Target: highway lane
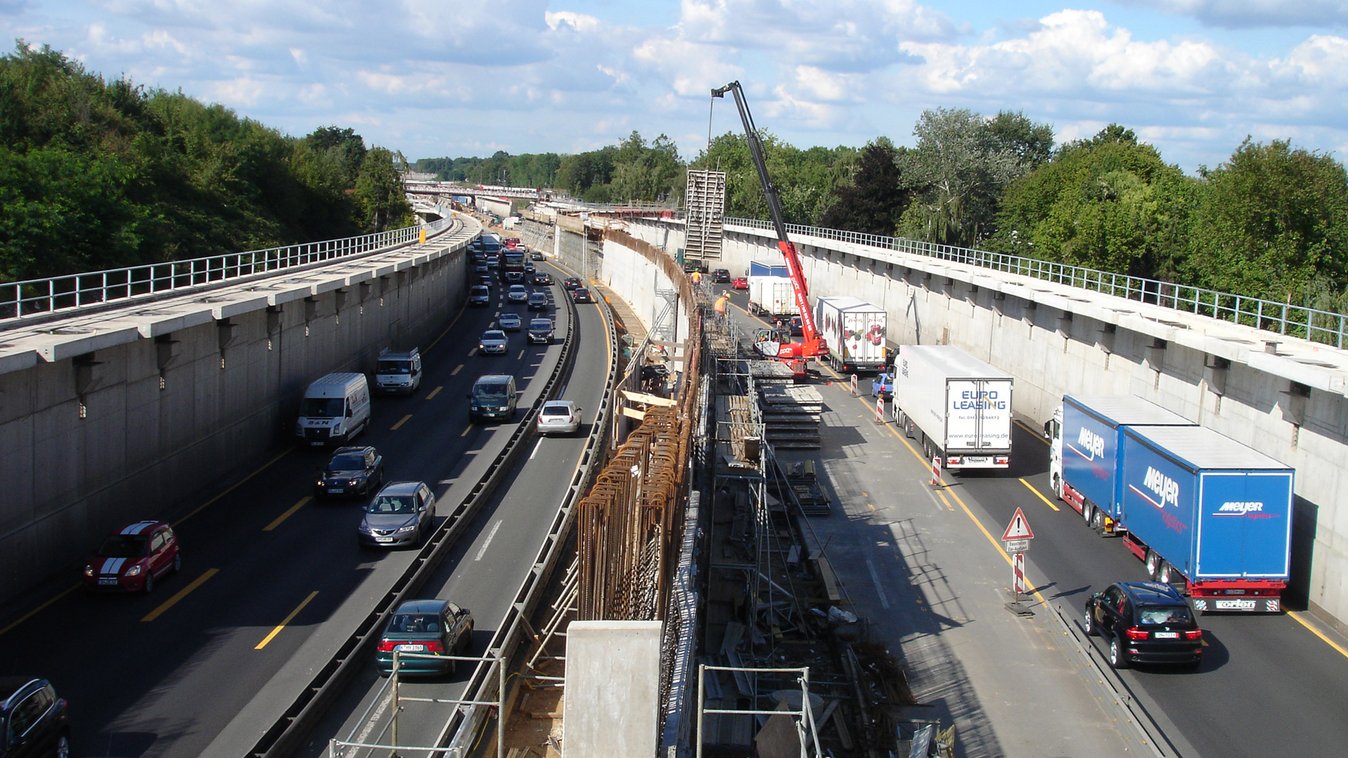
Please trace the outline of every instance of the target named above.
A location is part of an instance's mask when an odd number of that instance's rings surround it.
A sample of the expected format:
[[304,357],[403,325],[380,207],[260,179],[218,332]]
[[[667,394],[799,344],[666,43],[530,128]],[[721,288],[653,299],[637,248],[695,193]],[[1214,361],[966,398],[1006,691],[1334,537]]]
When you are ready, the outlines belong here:
[[[328,457],[326,452],[286,448],[271,463],[175,523],[184,545],[184,571],[162,582],[152,596],[90,596],[78,590],[66,593],[0,635],[0,671],[48,675],[72,704],[75,754],[199,755],[235,715],[256,702],[281,699],[277,693],[298,682],[273,676],[303,657],[305,668],[329,656],[414,556],[414,552],[364,553],[355,546],[356,504],[307,501],[313,474]],[[518,373],[527,403],[534,400],[526,380],[551,370],[560,348],[539,346],[488,359],[469,354],[497,309],[467,310],[446,329],[447,336],[426,349],[427,374],[420,392],[409,398],[375,398],[373,422],[360,442],[377,445],[386,457],[389,479],[420,478],[432,483],[439,497],[462,497],[509,437],[505,428],[468,426],[465,396],[474,377],[487,368]],[[568,328],[564,310],[558,326]]]
[[[1147,668],[1118,671],[1119,678],[1186,755],[1340,754],[1348,740],[1348,718],[1342,704],[1348,701],[1348,663],[1342,639],[1328,632],[1329,644],[1289,615],[1210,614],[1200,618],[1206,634],[1206,660],[1196,673]],[[1027,556],[1027,576],[1048,602],[1062,605],[1078,627],[1085,598],[1116,580],[1146,580],[1144,567],[1116,540],[1095,536],[1071,507],[1056,501],[1047,488],[1047,448],[1036,429],[1016,427],[1012,468],[1007,473],[946,476],[944,492],[953,502],[962,503],[993,540],[1000,535],[1017,507],[1023,508],[1037,536]],[[898,457],[916,478],[928,475],[915,442],[893,439],[906,452]],[[869,375],[859,381],[863,397],[852,401],[872,408]],[[1002,575],[985,577],[991,583],[1010,586],[1009,562]],[[1000,547],[981,537],[969,549],[998,551]],[[821,370],[823,377],[841,379],[828,369]],[[1101,642],[1096,638],[1094,655],[1103,652]],[[741,293],[734,300],[742,308],[746,299]]]
[[[537,438],[511,480],[503,485],[469,532],[474,536],[457,544],[418,596],[446,599],[473,610],[476,625],[474,643],[467,656],[486,656],[486,646],[502,624],[542,542],[554,523],[565,486],[574,480],[585,440],[580,436]],[[325,755],[331,738],[378,744],[393,743],[389,679],[378,677],[371,660],[347,689],[324,723],[315,732],[302,754],[314,756]],[[474,664],[463,663],[455,674],[444,678],[405,678],[399,682],[400,698],[407,698],[399,712],[397,744],[408,746],[431,746],[455,707],[452,701],[462,698]],[[578,304],[577,358],[571,378],[557,397],[575,401],[582,407],[586,433],[594,421],[612,354],[598,306]],[[357,749],[348,755],[357,756],[371,754]]]

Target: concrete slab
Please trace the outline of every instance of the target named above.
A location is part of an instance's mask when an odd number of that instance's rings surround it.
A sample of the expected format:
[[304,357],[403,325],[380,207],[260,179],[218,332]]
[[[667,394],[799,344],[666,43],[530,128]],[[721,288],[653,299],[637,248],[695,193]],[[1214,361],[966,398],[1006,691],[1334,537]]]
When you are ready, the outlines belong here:
[[657,621],[574,621],[567,627],[563,756],[652,756],[656,752],[659,723],[659,688],[662,622]]

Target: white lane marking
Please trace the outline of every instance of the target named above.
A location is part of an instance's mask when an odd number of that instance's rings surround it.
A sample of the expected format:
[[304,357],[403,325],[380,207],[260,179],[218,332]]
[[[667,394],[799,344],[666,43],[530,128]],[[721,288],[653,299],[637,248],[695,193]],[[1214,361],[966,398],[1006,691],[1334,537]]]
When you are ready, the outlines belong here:
[[890,608],[887,598],[882,586],[875,567],[871,559],[867,558],[866,561],[867,566],[883,608],[887,610]]
[[502,520],[498,520],[493,526],[488,535],[486,540],[478,552],[474,560],[476,562],[481,561],[502,524]]
[[528,459],[532,461],[541,448],[541,439],[538,439],[533,450],[532,449],[531,453]]

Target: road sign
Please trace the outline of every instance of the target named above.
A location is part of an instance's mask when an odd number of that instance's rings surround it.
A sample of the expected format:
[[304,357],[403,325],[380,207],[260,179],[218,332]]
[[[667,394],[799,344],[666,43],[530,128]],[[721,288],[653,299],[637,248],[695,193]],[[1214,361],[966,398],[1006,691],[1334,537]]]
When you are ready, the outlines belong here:
[[1004,546],[1007,553],[1011,554],[1022,553],[1028,551],[1030,544],[1030,540],[1026,539],[1017,539],[1015,540],[1009,540],[1004,542]]
[[1023,540],[1033,539],[1034,535],[1021,508],[1018,507],[1015,512],[1002,537],[1002,541]]

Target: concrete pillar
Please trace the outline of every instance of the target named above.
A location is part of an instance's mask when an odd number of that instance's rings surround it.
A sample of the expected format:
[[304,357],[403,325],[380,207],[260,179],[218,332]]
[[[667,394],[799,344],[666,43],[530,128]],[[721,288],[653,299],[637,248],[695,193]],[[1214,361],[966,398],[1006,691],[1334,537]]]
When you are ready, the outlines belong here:
[[589,758],[593,756],[655,756],[659,722],[659,690],[661,621],[575,621],[568,626],[565,675],[563,757]]

